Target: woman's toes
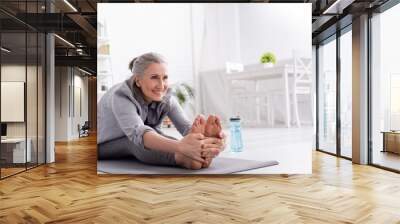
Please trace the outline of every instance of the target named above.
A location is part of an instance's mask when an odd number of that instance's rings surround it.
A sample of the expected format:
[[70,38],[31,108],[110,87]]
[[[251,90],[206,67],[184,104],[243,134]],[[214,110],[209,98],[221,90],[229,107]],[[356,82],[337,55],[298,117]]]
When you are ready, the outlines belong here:
[[193,160],[192,159],[190,166],[191,166],[190,169],[197,170],[197,169],[201,169],[203,166],[204,165],[200,162]]
[[207,124],[212,125],[216,122],[215,121],[216,117],[213,115],[209,115],[208,119],[207,120]]
[[205,136],[210,137],[216,137],[214,129],[215,129],[215,118],[216,120],[215,116],[211,115],[210,115],[207,120],[205,130]]
[[212,149],[211,152],[210,152],[213,157],[219,156],[217,155],[221,152],[220,151],[219,149]]
[[204,134],[205,133],[206,121],[204,116],[203,115],[199,115],[198,124],[200,132],[201,131],[200,133]]
[[222,127],[220,119],[217,115],[216,117],[216,120],[215,121],[216,125],[220,132],[221,130],[222,132]]
[[179,153],[175,153],[175,158],[176,164],[177,164],[185,168],[189,169],[193,169],[198,170],[196,169],[201,169],[203,165],[202,163],[195,160],[190,159],[190,158],[185,156],[185,155]]
[[212,158],[205,158],[205,162],[202,164],[202,168],[208,168],[210,165],[212,161]]
[[220,120],[217,116],[210,115],[208,119],[207,120],[205,135],[208,137],[219,137],[219,133],[220,133],[222,129],[221,125]]
[[199,133],[204,134],[205,125],[206,123],[205,119],[203,115],[197,115],[193,123],[191,128],[190,133]]
[[192,125],[190,132],[193,133],[201,133],[199,127],[199,119],[200,118],[196,117]]

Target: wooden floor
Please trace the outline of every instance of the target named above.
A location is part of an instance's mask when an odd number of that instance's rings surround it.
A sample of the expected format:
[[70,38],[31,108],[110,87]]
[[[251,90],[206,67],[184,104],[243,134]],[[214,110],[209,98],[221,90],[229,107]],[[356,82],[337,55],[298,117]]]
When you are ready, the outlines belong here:
[[91,137],[67,144],[56,144],[56,163],[39,167],[0,181],[0,223],[178,223],[386,223],[400,223],[400,175],[369,166],[352,165],[350,161],[336,158],[332,156],[317,152],[313,152],[313,175],[260,175],[200,176],[96,176],[96,151],[95,138]]
[[25,167],[21,168],[19,167],[17,168],[1,168],[1,176],[2,178],[5,177],[15,174],[19,172],[25,171],[26,169]]
[[390,152],[383,152],[376,150],[373,155],[373,163],[379,165],[386,167],[392,168],[393,169],[400,170],[400,154],[398,154]]

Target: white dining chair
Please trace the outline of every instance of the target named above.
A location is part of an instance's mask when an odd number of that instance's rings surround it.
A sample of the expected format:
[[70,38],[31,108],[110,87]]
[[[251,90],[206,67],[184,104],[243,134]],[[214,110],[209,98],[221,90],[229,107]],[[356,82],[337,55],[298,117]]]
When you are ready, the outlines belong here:
[[233,115],[241,117],[243,125],[248,126],[266,126],[273,127],[275,123],[274,120],[273,95],[265,89],[261,90],[258,82],[246,80],[236,80],[231,83],[231,92],[233,111],[232,109]]
[[242,72],[244,69],[244,65],[241,63],[231,62],[227,61],[226,64],[226,73],[229,74],[233,72]]
[[[291,108],[293,108],[294,117],[297,127],[301,127],[301,123],[299,111],[299,103],[308,103],[309,108],[311,108],[310,112],[313,114],[313,92],[312,93],[313,88],[312,71],[312,62],[311,58],[298,57],[294,54],[293,61],[293,77],[289,86],[289,90],[291,97]],[[311,119],[311,123],[313,120],[313,115]]]

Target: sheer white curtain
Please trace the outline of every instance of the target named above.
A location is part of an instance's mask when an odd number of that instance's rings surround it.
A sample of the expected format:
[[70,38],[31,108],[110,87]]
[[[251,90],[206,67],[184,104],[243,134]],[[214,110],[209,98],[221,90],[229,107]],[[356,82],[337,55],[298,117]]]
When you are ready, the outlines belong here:
[[194,74],[196,82],[195,87],[197,97],[196,100],[196,112],[206,114],[218,114],[224,122],[230,117],[230,100],[227,94],[227,84],[225,78],[225,66],[226,62],[241,62],[240,53],[240,40],[239,27],[238,4],[192,4],[192,32],[194,67]]

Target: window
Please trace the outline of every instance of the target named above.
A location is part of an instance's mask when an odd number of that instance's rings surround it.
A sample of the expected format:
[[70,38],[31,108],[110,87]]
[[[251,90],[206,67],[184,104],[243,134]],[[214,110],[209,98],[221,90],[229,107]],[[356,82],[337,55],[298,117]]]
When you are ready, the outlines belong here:
[[332,153],[336,153],[336,43],[335,36],[333,36],[325,43],[319,46],[318,51],[318,56],[319,72],[318,70],[319,78],[319,93],[319,99],[317,104],[319,113],[319,131],[318,135],[319,137],[318,141],[320,150]]
[[[2,126],[7,128],[2,132],[2,138],[0,146],[0,178],[2,178],[18,173],[45,163],[45,65],[45,35],[34,28],[27,26],[22,22],[2,13],[0,13],[0,17],[8,19],[9,23],[2,23],[0,31],[1,59],[0,57],[1,77],[0,75],[1,87],[0,109],[2,116],[1,120]],[[39,13],[43,9],[39,6],[44,4],[44,1],[27,2],[18,2],[18,13]],[[14,96],[15,102],[9,102],[10,96]],[[18,110],[11,110],[7,103]],[[0,3],[0,7],[7,3]]]
[[371,127],[372,147],[372,164],[396,170],[400,170],[400,149],[400,132],[400,100],[400,65],[398,61],[398,52],[400,52],[400,42],[399,44],[400,35],[397,24],[400,19],[400,5],[396,5],[391,8],[379,14],[375,14],[371,19],[372,58],[371,85],[371,109],[370,114],[372,123]]
[[345,33],[340,36],[340,116],[341,126],[340,124],[341,132],[341,141],[340,154],[345,157],[352,158],[352,36],[351,27],[352,26],[348,27],[348,32],[344,31]]

